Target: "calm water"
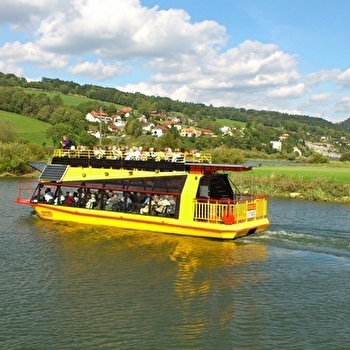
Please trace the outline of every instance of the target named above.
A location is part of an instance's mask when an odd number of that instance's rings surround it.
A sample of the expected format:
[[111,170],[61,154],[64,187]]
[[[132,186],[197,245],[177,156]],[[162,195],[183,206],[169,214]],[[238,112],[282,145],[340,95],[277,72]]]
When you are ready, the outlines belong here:
[[17,190],[16,181],[1,179],[0,184],[0,349],[260,349],[350,349],[350,206],[285,200],[270,200],[269,208],[272,225],[267,233],[242,239],[233,243],[104,228],[42,221],[31,217],[29,208],[12,204]]

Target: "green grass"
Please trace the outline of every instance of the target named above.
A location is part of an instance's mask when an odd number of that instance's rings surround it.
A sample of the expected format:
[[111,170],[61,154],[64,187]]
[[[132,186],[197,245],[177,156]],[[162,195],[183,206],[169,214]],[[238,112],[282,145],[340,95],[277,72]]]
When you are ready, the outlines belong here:
[[0,110],[0,119],[8,120],[12,123],[14,131],[18,134],[19,138],[23,139],[23,140],[42,145],[44,144],[53,146],[53,144],[51,139],[46,138],[46,131],[50,125],[50,124],[28,117]]
[[246,125],[246,123],[244,122],[235,121],[230,119],[216,119],[216,122],[221,126],[237,127],[244,128]]
[[283,165],[273,166],[269,166],[263,165],[262,167],[258,167],[254,168],[254,172],[255,176],[267,176],[271,178],[275,175],[285,176],[290,178],[295,179],[303,178],[309,180],[325,179],[339,183],[348,184],[350,181],[350,167],[349,163],[347,167],[336,167],[332,165],[293,165],[287,166]]
[[[25,89],[25,93],[36,94],[43,93],[47,95],[51,100],[53,97],[58,95],[63,101],[64,105],[71,106],[77,106],[82,103],[91,102],[97,102],[98,105],[103,105],[107,106],[111,104],[112,103],[107,103],[103,101],[100,101],[84,97],[85,96],[71,95],[67,95],[57,92],[50,92],[32,89]],[[118,108],[123,107],[123,106],[117,104],[113,104]]]

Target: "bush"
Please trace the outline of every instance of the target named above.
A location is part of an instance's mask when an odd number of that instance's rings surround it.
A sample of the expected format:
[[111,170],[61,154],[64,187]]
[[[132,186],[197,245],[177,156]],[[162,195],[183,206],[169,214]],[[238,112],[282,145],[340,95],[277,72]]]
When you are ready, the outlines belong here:
[[325,156],[320,153],[315,152],[309,157],[308,162],[308,163],[313,164],[320,164],[329,163],[329,158]]
[[30,172],[34,170],[29,166],[28,167],[28,162],[33,161],[41,161],[45,160],[46,156],[45,149],[40,146],[35,144],[13,143],[0,143],[0,173],[8,173],[16,175],[22,175]]
[[346,161],[350,161],[350,152],[346,152],[342,154],[339,160],[344,162]]
[[211,152],[212,154],[212,159],[213,163],[219,163],[238,164],[243,164],[245,159],[242,150],[238,149],[229,149],[225,147],[218,147],[220,148],[216,148]]

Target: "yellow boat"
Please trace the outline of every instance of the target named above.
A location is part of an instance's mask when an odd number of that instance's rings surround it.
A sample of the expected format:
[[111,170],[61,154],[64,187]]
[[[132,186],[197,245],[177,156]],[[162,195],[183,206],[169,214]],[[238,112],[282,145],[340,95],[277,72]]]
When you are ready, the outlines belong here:
[[264,195],[242,194],[236,184],[232,184],[228,173],[252,171],[252,167],[243,165],[221,164],[211,164],[211,154],[199,153],[195,156],[186,156],[176,161],[161,159],[128,160],[124,157],[106,153],[101,156],[96,156],[96,152],[90,151],[69,152],[55,149],[51,164],[31,163],[30,165],[41,172],[38,181],[19,182],[18,195],[14,202],[31,206],[39,218],[56,221],[67,221],[85,224],[104,225],[126,229],[139,230],[208,238],[229,240],[266,230],[269,225],[267,214],[267,199]]

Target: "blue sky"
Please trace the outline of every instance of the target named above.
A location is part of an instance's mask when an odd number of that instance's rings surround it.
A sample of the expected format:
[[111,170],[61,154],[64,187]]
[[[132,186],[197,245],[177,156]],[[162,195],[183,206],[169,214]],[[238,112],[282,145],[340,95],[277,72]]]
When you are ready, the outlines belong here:
[[178,100],[224,106],[271,110],[319,117],[335,122],[350,118],[350,46],[348,42],[350,31],[348,20],[350,12],[350,0],[340,0],[146,0],[2,0],[0,16],[0,71],[23,76],[29,80],[39,80],[44,77],[73,81],[82,84],[94,84],[132,92],[138,91],[148,95],[166,96]]

